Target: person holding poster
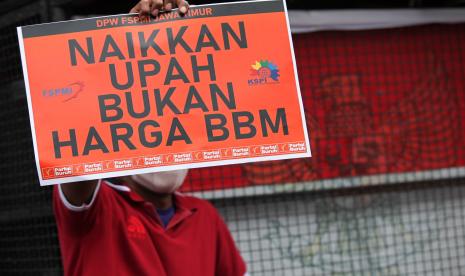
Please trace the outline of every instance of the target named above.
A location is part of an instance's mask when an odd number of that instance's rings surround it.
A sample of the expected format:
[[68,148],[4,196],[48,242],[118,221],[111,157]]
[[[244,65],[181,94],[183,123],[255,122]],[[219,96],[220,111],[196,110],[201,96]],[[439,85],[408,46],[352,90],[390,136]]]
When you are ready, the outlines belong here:
[[[187,174],[187,170],[172,171],[153,173],[56,185],[54,192],[54,208],[65,275],[115,275],[206,276],[210,275],[233,276],[242,276],[246,274],[246,267],[227,227],[213,206],[206,201],[175,192],[182,184]],[[139,13],[141,17],[157,16],[161,10],[169,10],[178,7],[180,13],[185,14],[189,7],[187,1],[179,0],[141,0],[130,12]]]

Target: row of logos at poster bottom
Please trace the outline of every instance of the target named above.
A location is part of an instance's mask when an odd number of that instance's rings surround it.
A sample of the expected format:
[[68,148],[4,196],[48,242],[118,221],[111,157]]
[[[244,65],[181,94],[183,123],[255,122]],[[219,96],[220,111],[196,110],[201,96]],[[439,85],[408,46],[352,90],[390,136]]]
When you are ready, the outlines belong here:
[[124,159],[112,160],[68,165],[64,166],[42,168],[42,175],[44,179],[49,179],[107,172],[123,170],[174,165],[178,164],[217,161],[232,159],[248,158],[275,155],[299,153],[303,153],[307,151],[305,142],[296,142],[292,143],[286,143],[229,148],[203,151],[167,154],[163,154],[148,156],[143,156]]

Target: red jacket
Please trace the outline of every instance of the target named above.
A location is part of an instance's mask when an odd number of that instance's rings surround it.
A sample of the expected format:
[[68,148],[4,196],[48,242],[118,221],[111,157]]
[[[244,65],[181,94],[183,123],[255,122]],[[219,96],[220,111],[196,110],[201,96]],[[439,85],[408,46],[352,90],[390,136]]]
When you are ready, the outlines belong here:
[[226,226],[212,205],[206,201],[176,193],[174,197],[176,212],[166,228],[162,226],[154,206],[144,200],[126,186],[114,185],[106,181],[100,181],[90,204],[77,207],[68,202],[58,185],[54,188],[54,210],[57,223],[62,259],[65,275],[75,276],[96,275],[115,275],[207,276],[211,275],[232,276],[243,276],[246,271],[245,265]]

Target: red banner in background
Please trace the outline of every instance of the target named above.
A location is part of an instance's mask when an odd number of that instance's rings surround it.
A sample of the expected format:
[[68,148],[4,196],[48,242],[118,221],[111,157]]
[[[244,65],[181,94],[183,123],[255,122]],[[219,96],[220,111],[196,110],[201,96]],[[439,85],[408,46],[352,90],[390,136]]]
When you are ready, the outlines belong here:
[[295,53],[314,158],[287,160],[192,170],[183,191],[201,191],[252,186],[383,174],[427,171],[446,168],[461,167],[465,166],[465,51],[465,25],[432,25],[384,30],[337,32],[323,32],[294,35]]

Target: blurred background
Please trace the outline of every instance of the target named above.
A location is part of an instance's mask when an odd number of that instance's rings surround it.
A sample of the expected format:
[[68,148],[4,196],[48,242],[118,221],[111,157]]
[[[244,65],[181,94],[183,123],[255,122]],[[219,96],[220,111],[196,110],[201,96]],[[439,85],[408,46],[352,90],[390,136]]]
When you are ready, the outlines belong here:
[[[388,0],[382,1],[354,0],[289,0],[288,5],[300,81],[313,154],[313,158],[248,164],[191,170],[182,191],[210,200],[221,212],[236,241],[252,275],[465,275],[465,23],[465,0]],[[62,275],[58,243],[51,202],[51,187],[39,187],[34,160],[26,100],[15,26],[25,25],[97,15],[125,13],[138,1],[131,0],[99,1],[39,0],[2,0],[0,7],[0,275]],[[202,4],[214,2],[191,0],[192,4]]]

